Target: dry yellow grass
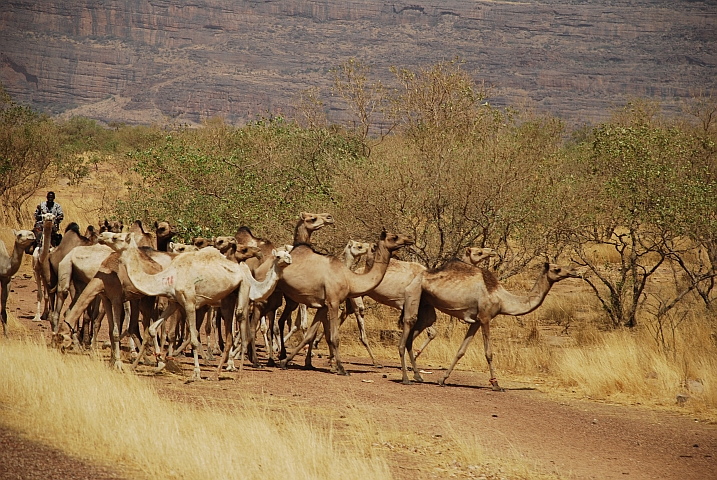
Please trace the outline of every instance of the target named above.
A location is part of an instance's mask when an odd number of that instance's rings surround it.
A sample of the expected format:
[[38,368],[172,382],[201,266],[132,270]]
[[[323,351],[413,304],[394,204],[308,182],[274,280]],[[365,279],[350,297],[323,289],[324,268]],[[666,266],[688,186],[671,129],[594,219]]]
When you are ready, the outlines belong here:
[[[678,326],[675,332],[675,345],[667,351],[660,347],[647,328],[648,319],[642,319],[643,325],[634,331],[620,330],[602,330],[598,328],[599,307],[589,294],[578,292],[548,297],[541,308],[521,319],[522,327],[516,318],[500,316],[493,320],[491,332],[495,363],[500,378],[518,381],[539,380],[555,391],[615,402],[674,408],[710,419],[717,419],[717,345],[707,312],[695,305],[692,317]],[[438,335],[419,359],[419,365],[435,368],[448,368],[464,337],[468,326],[439,313]],[[371,310],[367,323],[372,350],[377,357],[398,360],[397,341],[380,339],[380,331],[396,330],[397,312],[380,307]],[[479,332],[456,368],[488,374],[484,353],[482,338]],[[355,322],[352,317],[342,328],[342,348],[350,355],[365,356],[365,350],[359,341]],[[677,394],[687,394],[691,398],[682,406],[677,406]],[[423,344],[423,335],[415,346]]]
[[[121,465],[153,478],[226,478],[239,475],[243,478],[268,478],[345,479],[390,478],[387,463],[369,448],[362,448],[365,438],[359,435],[350,442],[335,443],[331,428],[313,424],[299,413],[284,412],[277,418],[260,405],[247,403],[225,411],[201,409],[164,400],[138,378],[109,371],[103,364],[83,357],[64,356],[43,346],[22,342],[0,342],[0,399],[4,412],[0,420],[7,426],[22,432],[35,439],[82,457],[89,455],[91,461],[115,466]],[[259,452],[271,452],[270,459]]]

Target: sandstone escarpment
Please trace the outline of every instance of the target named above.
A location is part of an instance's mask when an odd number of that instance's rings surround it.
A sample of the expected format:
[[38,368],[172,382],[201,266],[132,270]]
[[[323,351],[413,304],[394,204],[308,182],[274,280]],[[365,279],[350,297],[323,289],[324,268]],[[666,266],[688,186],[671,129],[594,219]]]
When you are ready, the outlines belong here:
[[525,98],[573,123],[600,120],[610,107],[632,96],[653,97],[670,103],[690,93],[690,89],[717,87],[717,9],[705,2],[610,2],[532,1],[519,3],[455,0],[427,3],[390,3],[373,0],[333,1],[236,1],[202,0],[175,2],[160,0],[120,0],[64,2],[4,1],[0,6],[0,79],[15,99],[57,112],[72,110],[106,121],[197,121],[203,117],[222,116],[236,123],[254,119],[256,115],[284,110],[298,92],[310,86],[330,87],[329,69],[352,57],[368,62],[385,82],[391,80],[390,65],[413,68],[460,56],[476,78],[497,86],[492,103],[512,103]]

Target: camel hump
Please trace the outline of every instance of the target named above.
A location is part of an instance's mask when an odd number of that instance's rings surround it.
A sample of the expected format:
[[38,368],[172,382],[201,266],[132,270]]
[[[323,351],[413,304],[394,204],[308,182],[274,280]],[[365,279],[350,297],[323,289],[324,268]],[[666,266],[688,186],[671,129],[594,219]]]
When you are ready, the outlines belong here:
[[65,233],[67,233],[71,231],[75,232],[78,236],[81,236],[80,229],[79,225],[75,222],[71,222],[65,229]]

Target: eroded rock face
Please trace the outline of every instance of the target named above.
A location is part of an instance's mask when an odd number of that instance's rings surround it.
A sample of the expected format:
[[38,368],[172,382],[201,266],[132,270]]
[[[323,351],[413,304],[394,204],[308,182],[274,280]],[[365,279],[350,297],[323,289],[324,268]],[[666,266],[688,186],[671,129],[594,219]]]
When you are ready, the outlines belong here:
[[[668,100],[687,95],[690,88],[713,87],[717,72],[717,10],[702,2],[691,2],[673,6],[673,2],[571,2],[566,0],[501,3],[455,0],[427,3],[390,3],[376,0],[332,1],[250,1],[196,0],[190,3],[159,0],[119,0],[66,2],[8,1],[0,3],[0,79],[14,99],[57,112],[81,107],[73,112],[106,121],[150,122],[169,117],[181,122],[221,115],[236,123],[254,119],[257,114],[282,112],[300,90],[317,85],[328,91],[331,80],[328,70],[353,57],[372,64],[375,73],[387,82],[392,78],[388,66],[415,68],[459,56],[466,62],[465,68],[498,88],[492,103],[515,103],[523,96],[573,123],[603,119],[609,108],[631,96],[645,96]],[[328,107],[340,110],[338,102]]]

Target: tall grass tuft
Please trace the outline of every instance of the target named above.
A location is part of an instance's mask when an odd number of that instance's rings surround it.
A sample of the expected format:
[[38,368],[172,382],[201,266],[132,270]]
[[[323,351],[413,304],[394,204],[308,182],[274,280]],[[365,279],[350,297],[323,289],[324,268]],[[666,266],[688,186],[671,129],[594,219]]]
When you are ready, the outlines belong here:
[[362,446],[360,434],[352,442],[336,444],[330,427],[314,425],[297,413],[273,413],[249,403],[222,411],[169,402],[135,377],[112,372],[98,362],[83,357],[65,356],[31,342],[0,342],[0,401],[4,411],[1,422],[35,439],[97,462],[115,466],[121,465],[150,477],[169,478],[267,478],[346,479],[391,478],[387,463]]

